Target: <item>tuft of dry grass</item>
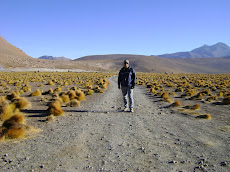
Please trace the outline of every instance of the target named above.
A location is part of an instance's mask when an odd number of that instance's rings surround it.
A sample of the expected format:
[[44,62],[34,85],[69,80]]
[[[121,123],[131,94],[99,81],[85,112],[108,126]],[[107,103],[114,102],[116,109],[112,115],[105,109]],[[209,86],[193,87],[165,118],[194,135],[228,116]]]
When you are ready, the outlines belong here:
[[169,106],[171,107],[180,107],[181,106],[181,102],[177,100],[178,101],[176,101]]
[[70,100],[75,99],[76,98],[76,94],[74,90],[69,90],[67,93],[68,97],[69,95]]
[[11,100],[15,98],[19,98],[20,94],[20,92],[18,91],[13,91],[13,92],[5,97],[9,100]]
[[87,91],[86,95],[92,95],[94,92],[95,91],[91,89]]
[[64,94],[59,97],[62,99],[62,102],[67,103],[70,101],[69,95],[66,95]]
[[192,110],[196,110],[200,109],[200,105],[198,104],[196,104],[191,107]]
[[7,102],[6,96],[1,96],[0,99],[0,106],[2,106],[6,104]]
[[5,139],[17,139],[25,137],[26,134],[25,129],[23,126],[19,125],[14,125],[8,129],[5,135]]
[[7,104],[1,107],[0,108],[0,118],[3,122],[4,121],[12,117],[13,115],[14,110],[15,112],[16,106],[15,104]]
[[67,106],[74,107],[80,107],[80,101],[76,100],[78,99],[74,99],[70,101],[67,105]]
[[22,98],[21,96],[20,98],[16,98],[12,100],[12,103],[14,103],[16,107],[17,108],[21,110],[22,109],[27,109],[31,107],[31,103],[25,98],[24,97]]
[[6,128],[9,128],[14,125],[19,124],[24,124],[25,122],[25,116],[20,112],[16,112],[18,113],[15,113],[12,117],[5,121],[4,122],[2,126]]
[[218,99],[217,95],[214,95],[209,97],[205,100],[209,102],[215,101],[218,101]]
[[30,94],[30,96],[34,97],[37,96],[41,96],[42,94],[41,90],[39,89],[36,90],[36,91]]
[[54,85],[54,82],[52,81],[48,81],[47,85]]
[[47,109],[50,115],[52,114],[56,116],[60,116],[64,114],[64,112],[61,108],[61,104],[60,101],[56,100],[55,100],[49,104],[49,108]]
[[80,101],[84,100],[85,99],[85,95],[84,92],[83,92],[79,90],[77,90],[76,93],[76,99]]
[[203,114],[205,115],[199,115],[195,117],[198,119],[211,119],[211,115],[209,114]]

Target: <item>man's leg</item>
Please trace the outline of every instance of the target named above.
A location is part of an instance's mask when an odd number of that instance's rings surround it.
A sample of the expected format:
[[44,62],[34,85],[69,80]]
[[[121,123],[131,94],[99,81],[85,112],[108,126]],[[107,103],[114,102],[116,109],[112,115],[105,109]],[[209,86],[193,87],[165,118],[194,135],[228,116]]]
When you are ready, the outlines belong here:
[[129,99],[130,109],[133,109],[134,107],[134,102],[133,93],[133,89],[129,88],[128,89],[128,95]]
[[127,96],[128,88],[126,87],[121,87],[123,95],[124,104],[125,108],[128,108],[128,100]]

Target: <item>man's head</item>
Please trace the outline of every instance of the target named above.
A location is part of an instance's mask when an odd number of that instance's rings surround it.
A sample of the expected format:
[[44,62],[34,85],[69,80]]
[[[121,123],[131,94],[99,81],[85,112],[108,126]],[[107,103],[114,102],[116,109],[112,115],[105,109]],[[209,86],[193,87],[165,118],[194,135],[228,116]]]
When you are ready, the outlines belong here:
[[129,67],[129,60],[124,60],[124,67],[127,68]]

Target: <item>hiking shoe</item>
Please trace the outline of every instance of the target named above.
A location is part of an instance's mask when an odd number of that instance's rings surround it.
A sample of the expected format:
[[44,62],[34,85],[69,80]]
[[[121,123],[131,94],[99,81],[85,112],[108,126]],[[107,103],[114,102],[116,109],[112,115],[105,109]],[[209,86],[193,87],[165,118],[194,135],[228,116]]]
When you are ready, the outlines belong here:
[[130,109],[126,108],[123,108],[125,109],[122,111],[126,112]]
[[134,111],[134,109],[132,107],[130,111],[132,114]]

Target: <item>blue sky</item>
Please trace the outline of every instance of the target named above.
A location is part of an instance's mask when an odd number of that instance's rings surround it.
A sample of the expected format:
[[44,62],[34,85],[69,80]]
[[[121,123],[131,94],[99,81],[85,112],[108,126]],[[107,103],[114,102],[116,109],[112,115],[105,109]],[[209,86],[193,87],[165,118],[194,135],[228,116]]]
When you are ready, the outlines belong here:
[[154,55],[192,50],[205,44],[210,45],[220,42],[230,45],[230,0],[163,0],[0,0],[0,35],[12,44],[21,49],[29,55],[33,57],[39,57],[43,55],[59,56],[63,56],[74,59],[80,57],[88,55],[105,54],[131,54]]

